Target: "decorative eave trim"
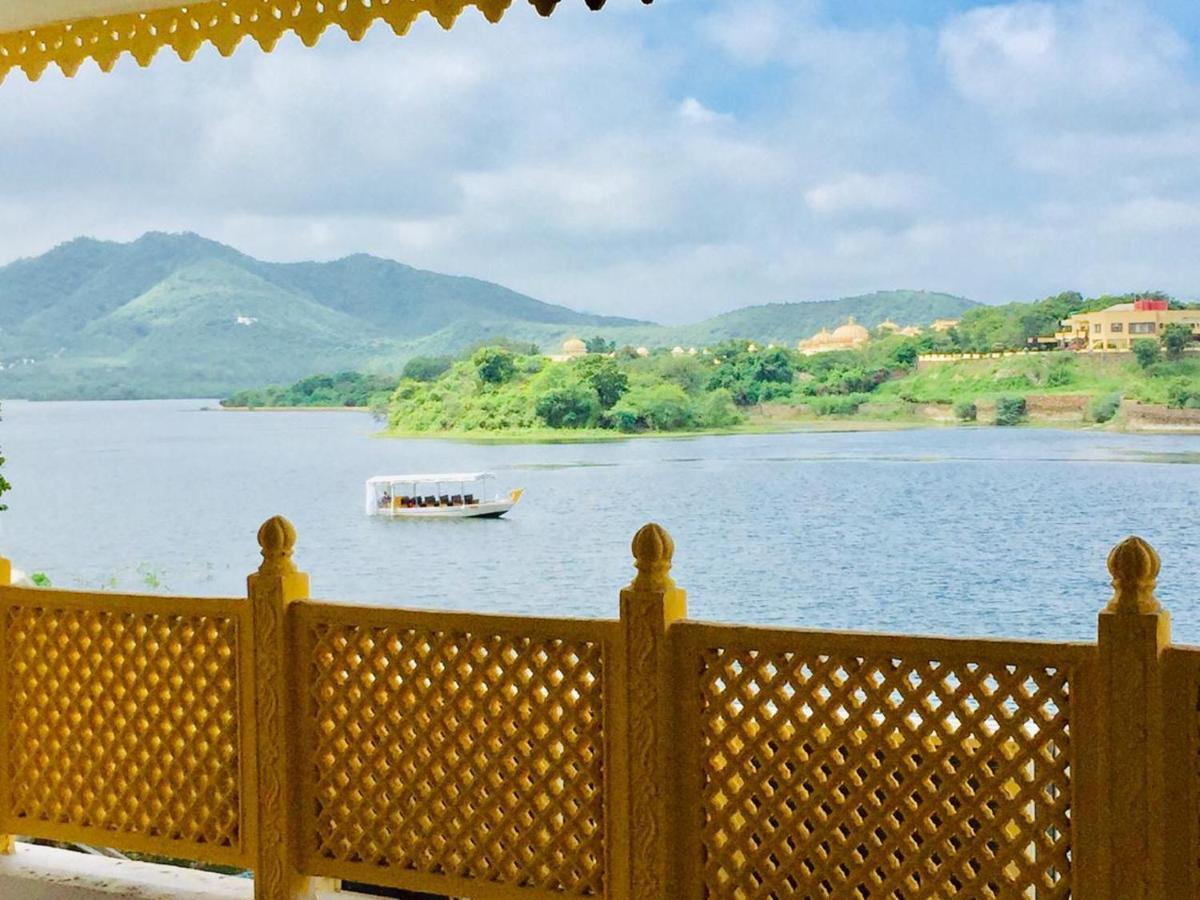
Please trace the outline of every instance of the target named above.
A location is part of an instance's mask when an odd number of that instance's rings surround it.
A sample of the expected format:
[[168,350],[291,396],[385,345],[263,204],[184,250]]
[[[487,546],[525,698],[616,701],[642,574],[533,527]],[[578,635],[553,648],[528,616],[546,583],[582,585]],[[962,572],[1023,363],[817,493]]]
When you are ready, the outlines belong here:
[[[268,53],[285,33],[294,32],[306,46],[314,46],[328,26],[340,27],[352,40],[359,41],[376,21],[386,22],[397,36],[403,36],[420,15],[429,14],[448,30],[467,7],[476,7],[491,23],[499,22],[513,0],[211,0],[185,5],[163,5],[160,0],[15,0],[13,8],[0,13],[0,82],[12,69],[20,69],[32,80],[37,80],[50,64],[57,65],[70,78],[88,58],[94,60],[102,70],[109,71],[123,54],[128,53],[142,66],[147,66],[162,47],[171,47],[182,60],[190,60],[204,43],[211,43],[224,56],[229,56],[245,37],[251,38]],[[543,15],[551,15],[560,0],[528,0]],[[585,0],[588,7],[596,11],[605,5],[605,0]]]

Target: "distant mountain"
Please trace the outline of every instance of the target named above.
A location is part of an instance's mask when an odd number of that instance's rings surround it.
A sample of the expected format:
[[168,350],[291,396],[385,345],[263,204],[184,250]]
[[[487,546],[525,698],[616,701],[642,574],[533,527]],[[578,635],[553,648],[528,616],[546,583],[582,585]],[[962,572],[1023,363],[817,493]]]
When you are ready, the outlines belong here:
[[[568,336],[602,336],[623,345],[702,347],[730,339],[749,339],[759,342],[794,346],[797,341],[811,336],[822,328],[832,329],[852,318],[870,329],[889,319],[902,326],[915,325],[926,326],[939,319],[959,318],[965,311],[979,305],[970,299],[943,293],[907,290],[891,290],[827,301],[779,303],[746,307],[696,323],[677,326],[648,325],[604,326],[582,332],[577,328],[543,327],[513,328],[511,336],[540,343],[549,350]],[[410,346],[414,353],[437,355],[451,353],[485,338],[487,329],[475,322],[462,321],[414,341]]]
[[890,290],[834,300],[797,303],[778,303],[746,307],[691,325],[671,330],[676,343],[694,347],[729,339],[744,338],[789,345],[811,336],[822,328],[832,329],[852,316],[860,324],[871,329],[888,319],[901,325],[927,325],[938,319],[958,318],[967,310],[980,304],[962,297],[942,293],[907,290]]
[[194,234],[149,234],[127,244],[79,238],[38,257],[0,266],[0,397],[70,398],[220,397],[239,389],[295,381],[310,374],[348,369],[394,373],[414,354],[455,354],[476,343],[501,335],[555,349],[566,337],[599,335],[623,344],[698,346],[730,338],[791,343],[852,316],[869,327],[889,318],[906,326],[959,315],[974,303],[951,295],[911,291],[891,291],[840,300],[747,307],[694,325],[666,327],[629,319],[588,314],[543,302],[483,280],[439,274],[362,254],[326,263],[268,263]]
[[408,345],[442,331],[464,333],[457,350],[474,340],[502,334],[533,341],[579,330],[647,325],[634,320],[587,314],[539,301],[484,280],[444,275],[361,254],[328,263],[269,264],[197,235],[150,233],[127,245],[80,238],[36,258],[17,261],[0,269],[0,397],[120,397],[221,396],[238,388],[274,382],[288,383],[313,372],[351,368],[399,366],[413,351]]

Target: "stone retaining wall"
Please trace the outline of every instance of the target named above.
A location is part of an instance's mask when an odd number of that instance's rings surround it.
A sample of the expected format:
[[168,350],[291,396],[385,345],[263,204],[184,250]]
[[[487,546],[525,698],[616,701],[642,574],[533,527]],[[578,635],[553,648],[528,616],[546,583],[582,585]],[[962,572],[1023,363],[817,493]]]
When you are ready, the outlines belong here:
[[1030,420],[1048,422],[1079,422],[1084,420],[1090,400],[1087,395],[1031,395],[1026,397],[1027,413]]
[[1163,406],[1144,404],[1127,404],[1123,407],[1126,426],[1131,430],[1180,431],[1193,432],[1200,431],[1200,409],[1174,409]]

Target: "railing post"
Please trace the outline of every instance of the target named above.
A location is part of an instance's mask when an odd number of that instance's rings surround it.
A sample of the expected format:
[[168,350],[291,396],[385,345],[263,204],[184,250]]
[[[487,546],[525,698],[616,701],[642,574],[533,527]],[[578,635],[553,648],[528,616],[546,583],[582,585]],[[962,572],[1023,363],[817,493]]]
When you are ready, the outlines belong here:
[[670,573],[675,544],[669,534],[657,524],[648,524],[636,533],[631,546],[638,574],[630,585],[621,592],[620,606],[627,670],[625,682],[628,717],[628,789],[630,820],[626,825],[630,858],[630,897],[634,900],[664,900],[672,896],[667,872],[669,780],[667,744],[675,738],[666,732],[670,714],[668,702],[669,679],[666,634],[671,623],[686,616],[686,592],[675,585]]
[[292,717],[288,714],[287,645],[286,609],[291,602],[308,597],[308,576],[298,570],[292,558],[296,537],[295,529],[287,519],[277,516],[264,523],[257,534],[263,560],[259,570],[247,578],[253,628],[256,744],[257,857],[254,878],[256,900],[281,900],[313,896],[318,883],[300,876],[297,865],[294,792],[289,766],[298,744]]
[[1108,896],[1114,900],[1154,900],[1163,896],[1165,852],[1164,727],[1162,693],[1162,655],[1170,641],[1169,615],[1153,595],[1161,563],[1155,550],[1142,539],[1131,536],[1109,554],[1108,563],[1115,594],[1099,617],[1098,658],[1104,721],[1106,725],[1107,823]]

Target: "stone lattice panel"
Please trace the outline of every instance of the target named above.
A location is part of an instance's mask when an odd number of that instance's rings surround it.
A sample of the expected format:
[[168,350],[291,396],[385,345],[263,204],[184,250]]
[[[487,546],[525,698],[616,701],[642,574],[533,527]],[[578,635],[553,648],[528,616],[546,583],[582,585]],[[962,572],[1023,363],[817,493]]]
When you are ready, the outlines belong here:
[[1071,821],[1070,675],[1068,667],[835,656],[715,649],[702,652],[701,696],[704,883],[711,898],[963,898],[1064,897],[1070,895]]
[[[236,849],[240,843],[238,627],[234,618],[10,606],[5,621],[8,736],[7,812],[28,833],[55,838],[63,828],[94,830],[94,842],[123,848],[131,835],[143,840],[131,849],[143,849],[148,839],[165,852],[204,859],[207,848]],[[63,834],[77,840],[78,831]]]
[[309,695],[312,769],[308,772],[314,818],[305,827],[306,852],[321,860],[370,866],[374,870],[438,875],[585,896],[603,896],[605,887],[603,732],[604,683],[602,643],[317,623],[312,626]]

